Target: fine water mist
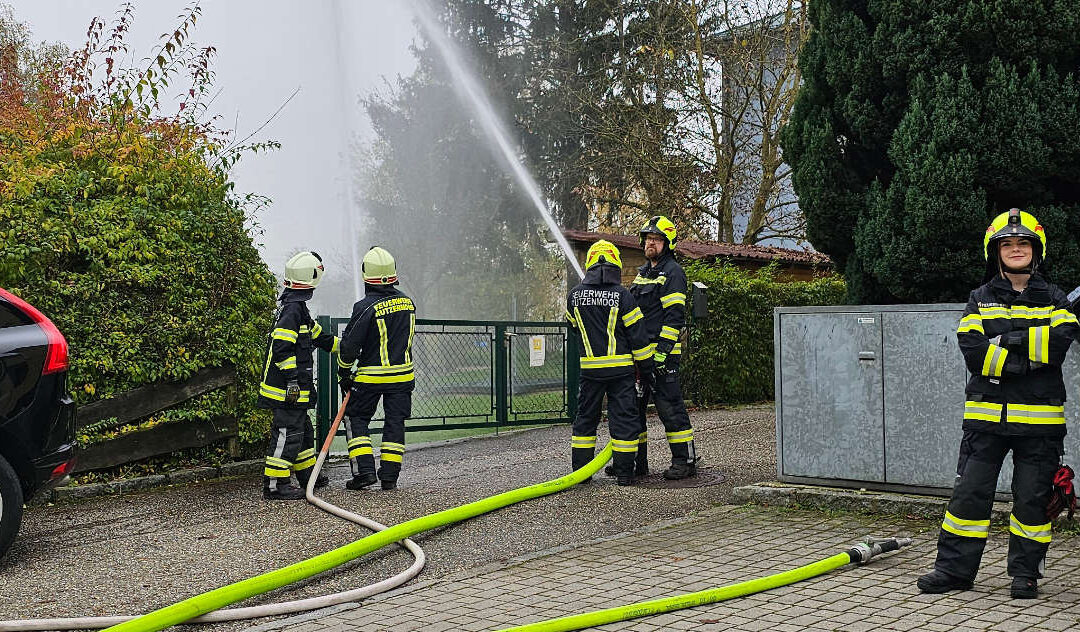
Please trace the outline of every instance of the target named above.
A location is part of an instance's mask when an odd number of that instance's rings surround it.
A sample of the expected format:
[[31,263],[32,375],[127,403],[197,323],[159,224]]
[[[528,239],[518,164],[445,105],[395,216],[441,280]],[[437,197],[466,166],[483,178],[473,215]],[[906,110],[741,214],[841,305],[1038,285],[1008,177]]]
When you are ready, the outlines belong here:
[[525,190],[534,206],[540,213],[566,257],[580,278],[584,276],[583,271],[561,230],[548,209],[538,185],[522,163],[520,156],[511,142],[505,126],[492,105],[485,91],[475,76],[467,70],[463,56],[443,30],[427,0],[411,0],[411,5],[420,24],[443,59],[454,80],[455,88],[467,105],[472,107],[477,118],[493,143],[492,149],[502,156],[519,185]]

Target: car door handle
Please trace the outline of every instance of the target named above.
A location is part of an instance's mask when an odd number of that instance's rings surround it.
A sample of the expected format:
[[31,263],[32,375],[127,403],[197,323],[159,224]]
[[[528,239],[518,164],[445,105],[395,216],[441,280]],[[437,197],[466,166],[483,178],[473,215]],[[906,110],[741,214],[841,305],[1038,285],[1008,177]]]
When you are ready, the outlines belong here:
[[861,361],[865,360],[866,361],[872,361],[876,360],[876,353],[869,351],[860,351],[857,358]]

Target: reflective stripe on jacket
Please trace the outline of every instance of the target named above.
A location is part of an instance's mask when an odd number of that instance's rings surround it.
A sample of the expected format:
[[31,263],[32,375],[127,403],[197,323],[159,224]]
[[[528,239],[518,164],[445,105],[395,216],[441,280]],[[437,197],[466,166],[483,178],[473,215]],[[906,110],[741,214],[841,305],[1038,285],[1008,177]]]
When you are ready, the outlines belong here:
[[351,367],[356,363],[355,382],[359,385],[378,392],[412,391],[414,386],[414,368],[412,356],[412,346],[415,333],[415,306],[412,300],[393,286],[380,286],[366,285],[366,296],[354,305],[351,319],[342,335],[338,365],[339,369]]
[[[1068,301],[1060,289],[1035,274],[1023,292],[1015,292],[1008,281],[998,277],[972,291],[957,329],[958,342],[971,376],[967,384],[964,417],[964,428],[1013,435],[1061,436],[1065,434],[1064,402],[1066,397],[1061,368],[1068,349],[1080,329],[1077,319],[1067,308]],[[1011,332],[1018,332],[1018,343],[1008,348],[1004,339]]]
[[[328,332],[323,332],[321,326],[312,319],[306,305],[312,294],[312,290],[298,290],[286,289],[280,299],[281,303],[264,354],[265,360],[257,403],[258,407],[267,408],[314,409],[317,399],[313,376],[313,352],[315,347],[331,352],[338,351],[338,339]],[[285,404],[287,383],[296,379],[300,389],[299,399],[293,404]]]
[[644,322],[647,338],[658,352],[670,354],[680,354],[682,349],[679,337],[681,330],[685,324],[685,315],[687,292],[687,281],[684,271],[669,251],[665,251],[653,266],[648,261],[640,267],[630,289],[644,316]]
[[[569,292],[566,307],[566,318],[578,335],[581,376],[593,378],[607,378],[633,374],[635,362],[643,370],[652,371],[652,351],[643,326],[644,317],[630,292],[618,283],[618,268],[610,264],[602,263],[589,268],[582,282]],[[610,268],[610,279],[605,279],[604,268]]]

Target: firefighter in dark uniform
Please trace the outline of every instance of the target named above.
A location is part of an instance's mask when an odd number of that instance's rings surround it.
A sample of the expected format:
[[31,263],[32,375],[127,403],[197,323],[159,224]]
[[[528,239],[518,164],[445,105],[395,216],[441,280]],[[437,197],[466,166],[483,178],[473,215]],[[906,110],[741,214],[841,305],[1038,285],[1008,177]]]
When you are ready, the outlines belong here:
[[[411,299],[396,288],[398,277],[394,258],[382,247],[374,247],[365,254],[362,265],[366,296],[354,305],[351,318],[342,335],[339,358],[339,374],[343,391],[352,393],[346,407],[348,448],[354,475],[346,485],[347,489],[360,490],[381,480],[382,490],[396,489],[405,449],[405,420],[410,416],[414,381],[412,345],[415,328],[415,307]],[[385,417],[380,450],[380,466],[377,473],[369,433],[369,425],[381,398]]]
[[576,471],[593,459],[603,397],[607,395],[609,432],[613,446],[613,469],[619,485],[631,485],[633,481],[634,458],[638,448],[637,408],[635,382],[635,366],[648,382],[652,372],[651,351],[642,325],[643,315],[629,291],[621,285],[621,258],[618,249],[608,241],[600,240],[591,246],[586,256],[586,273],[583,281],[569,292],[565,317],[578,334],[580,369],[578,410],[572,427],[572,467]]
[[678,371],[682,348],[679,338],[685,321],[687,282],[683,268],[675,261],[674,252],[677,236],[675,225],[665,216],[654,216],[639,232],[640,242],[648,261],[640,267],[630,289],[644,315],[644,325],[653,353],[655,378],[652,388],[645,389],[638,412],[639,442],[635,473],[640,476],[648,473],[647,446],[646,406],[651,396],[666,431],[666,436],[672,457],[671,465],[663,474],[666,479],[676,480],[695,476],[697,459],[692,428],[678,380]]
[[1078,330],[1077,318],[1067,309],[1066,295],[1037,272],[1046,248],[1046,233],[1031,214],[1013,209],[996,217],[984,236],[984,255],[988,261],[985,283],[972,292],[956,332],[969,372],[956,482],[939,535],[935,569],[916,582],[922,592],[937,593],[972,588],[990,528],[991,510],[1000,469],[1007,452],[1013,451],[1013,504],[1009,528],[1008,573],[1012,578],[1012,598],[1035,598],[1052,534],[1047,509],[1066,434],[1064,409],[1065,393],[1061,367],[1068,348]]
[[[257,403],[258,407],[271,409],[273,413],[270,443],[265,460],[264,479],[264,498],[271,500],[303,500],[311,469],[315,463],[314,434],[308,411],[316,406],[317,398],[313,378],[313,346],[331,352],[337,351],[339,341],[312,319],[306,304],[324,275],[322,259],[315,252],[301,252],[290,258],[285,267],[284,283],[285,289],[279,299],[280,304],[268,342],[264,370]],[[328,477],[320,476],[315,487],[321,487],[328,483]],[[291,474],[295,474],[300,486],[291,485]]]

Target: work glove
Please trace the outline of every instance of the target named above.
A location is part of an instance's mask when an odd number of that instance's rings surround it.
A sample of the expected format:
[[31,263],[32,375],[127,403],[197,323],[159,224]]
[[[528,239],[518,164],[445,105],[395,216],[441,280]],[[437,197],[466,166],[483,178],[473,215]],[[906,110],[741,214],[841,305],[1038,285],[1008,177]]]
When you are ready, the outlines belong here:
[[653,359],[654,365],[653,374],[657,380],[666,378],[668,374],[668,370],[666,364],[667,354],[658,351],[654,352]]
[[300,388],[297,380],[289,380],[286,385],[285,404],[295,404],[298,400],[300,396]]
[[343,397],[350,392],[351,388],[355,385],[355,380],[351,369],[339,369],[338,373],[339,379],[339,386]]

